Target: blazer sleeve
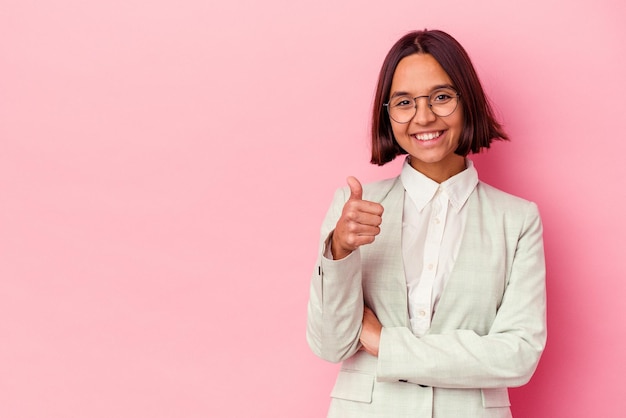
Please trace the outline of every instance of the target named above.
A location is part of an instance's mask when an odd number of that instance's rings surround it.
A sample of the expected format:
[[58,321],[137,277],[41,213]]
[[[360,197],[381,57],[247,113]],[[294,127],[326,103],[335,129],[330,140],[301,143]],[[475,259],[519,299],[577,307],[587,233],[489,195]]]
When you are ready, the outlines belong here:
[[420,338],[415,337],[407,327],[384,327],[382,331],[377,366],[377,377],[378,381],[395,382],[400,380],[428,386],[454,388],[484,388],[520,386],[528,382],[536,368],[546,342],[546,314],[545,269],[541,219],[535,203],[527,202],[526,211],[511,265],[509,279],[502,301],[488,335],[479,335],[472,330],[461,329],[438,334],[428,334]]
[[345,189],[339,189],[335,194],[333,201],[322,225],[321,236],[316,265],[311,278],[307,317],[307,341],[312,351],[318,356],[330,362],[340,362],[350,357],[360,349],[359,337],[362,325],[363,307],[362,275],[360,249],[356,250],[346,257],[340,260],[332,260],[323,256],[348,196]]

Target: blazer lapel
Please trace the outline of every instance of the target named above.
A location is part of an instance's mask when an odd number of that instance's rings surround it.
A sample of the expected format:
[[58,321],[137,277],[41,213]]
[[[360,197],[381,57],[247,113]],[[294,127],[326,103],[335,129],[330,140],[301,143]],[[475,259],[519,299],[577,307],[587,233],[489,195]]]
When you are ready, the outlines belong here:
[[500,284],[500,278],[504,278],[504,255],[497,252],[497,248],[503,248],[502,237],[497,231],[498,220],[483,200],[477,187],[468,200],[468,211],[466,224],[458,254],[452,271],[446,282],[442,295],[431,323],[430,333],[439,333],[448,329],[464,328],[478,330],[487,333],[504,290],[504,280]]
[[382,204],[384,208],[383,218],[380,234],[376,237],[375,244],[361,247],[363,254],[363,287],[365,303],[374,310],[378,318],[384,326],[408,326],[410,323],[408,315],[406,282],[403,264],[401,247],[402,227],[402,218],[404,202],[404,188],[398,176],[390,187],[392,188],[374,193],[369,198]]

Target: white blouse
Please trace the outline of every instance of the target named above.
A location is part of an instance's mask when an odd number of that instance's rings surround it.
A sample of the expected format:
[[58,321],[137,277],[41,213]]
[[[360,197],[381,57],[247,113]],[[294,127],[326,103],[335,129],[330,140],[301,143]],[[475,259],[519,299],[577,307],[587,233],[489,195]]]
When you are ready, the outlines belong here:
[[467,208],[465,204],[478,183],[478,175],[471,160],[466,159],[466,169],[440,184],[430,179],[411,167],[407,156],[400,177],[405,189],[402,235],[402,254],[407,286],[409,315],[413,333],[417,336],[423,336],[429,328],[447,279],[450,275],[459,251],[467,216]]

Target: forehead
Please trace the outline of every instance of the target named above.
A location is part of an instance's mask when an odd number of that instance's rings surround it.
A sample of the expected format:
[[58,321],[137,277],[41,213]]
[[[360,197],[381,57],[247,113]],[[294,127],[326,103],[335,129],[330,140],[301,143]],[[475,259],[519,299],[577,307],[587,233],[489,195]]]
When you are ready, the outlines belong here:
[[428,54],[417,53],[408,56],[402,59],[397,66],[393,76],[390,94],[401,91],[409,93],[418,94],[428,93],[438,86],[447,85],[452,85],[451,79],[432,55]]

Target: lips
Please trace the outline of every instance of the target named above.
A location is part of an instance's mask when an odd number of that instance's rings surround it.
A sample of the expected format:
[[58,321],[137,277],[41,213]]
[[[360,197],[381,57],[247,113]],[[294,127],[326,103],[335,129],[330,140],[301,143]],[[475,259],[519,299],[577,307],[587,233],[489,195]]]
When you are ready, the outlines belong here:
[[431,132],[421,133],[410,135],[414,138],[419,141],[428,141],[433,140],[439,137],[443,134],[444,131],[434,131],[436,132]]

